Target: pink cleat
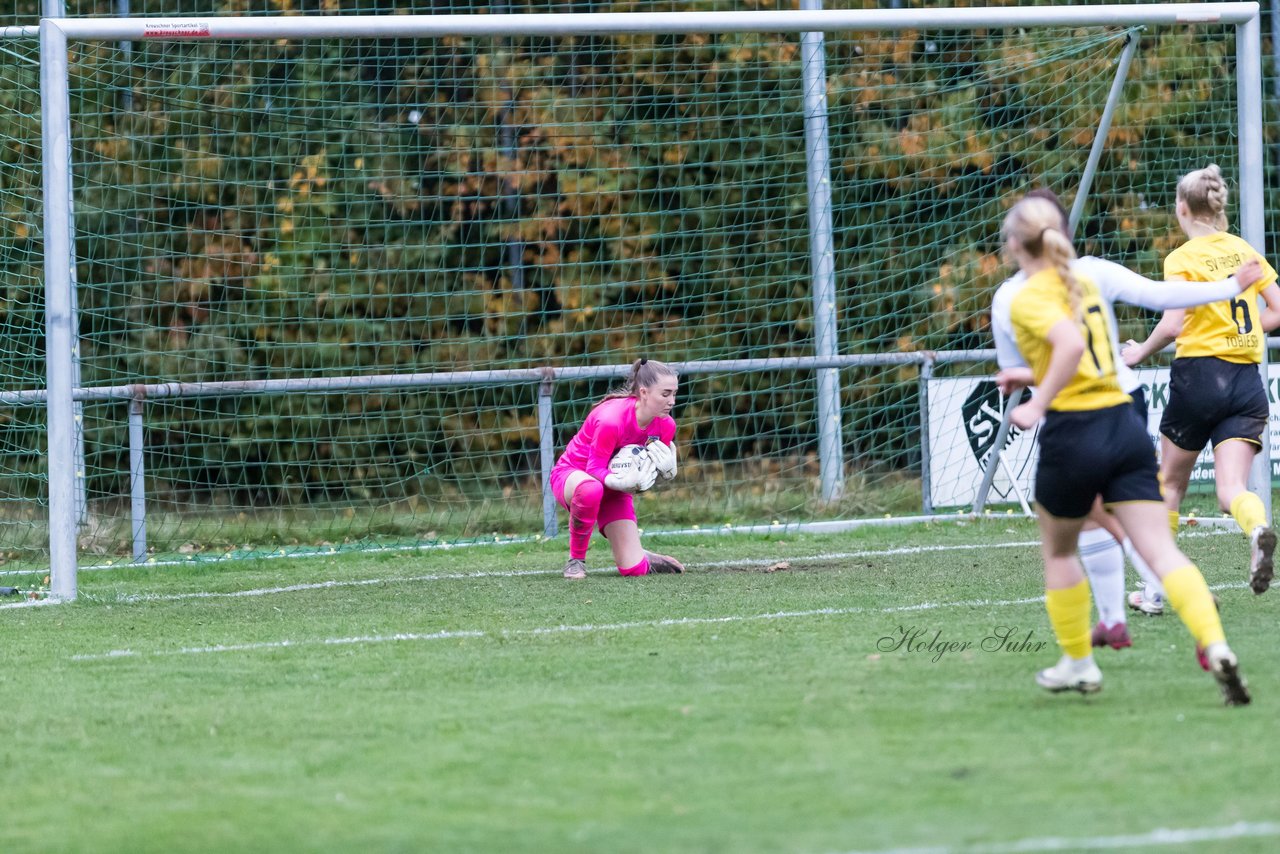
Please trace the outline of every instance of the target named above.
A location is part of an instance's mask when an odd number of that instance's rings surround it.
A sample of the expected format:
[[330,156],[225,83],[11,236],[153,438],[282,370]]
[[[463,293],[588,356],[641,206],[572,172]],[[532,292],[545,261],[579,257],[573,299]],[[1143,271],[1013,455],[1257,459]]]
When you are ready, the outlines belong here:
[[1132,643],[1125,623],[1116,623],[1108,627],[1100,621],[1094,628],[1091,635],[1092,647],[1099,647],[1108,646],[1116,650],[1131,647]]

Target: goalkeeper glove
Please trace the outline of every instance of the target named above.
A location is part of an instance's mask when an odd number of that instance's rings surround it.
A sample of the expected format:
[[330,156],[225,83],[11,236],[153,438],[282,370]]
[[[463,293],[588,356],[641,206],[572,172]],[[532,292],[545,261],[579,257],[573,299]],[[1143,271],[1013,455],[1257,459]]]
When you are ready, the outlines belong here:
[[665,444],[656,439],[648,443],[647,449],[659,476],[664,480],[671,480],[676,476],[677,468],[676,450],[674,442]]
[[642,492],[652,488],[656,481],[658,476],[658,470],[650,454],[646,454],[641,464],[640,471],[640,481],[636,490],[638,492]]

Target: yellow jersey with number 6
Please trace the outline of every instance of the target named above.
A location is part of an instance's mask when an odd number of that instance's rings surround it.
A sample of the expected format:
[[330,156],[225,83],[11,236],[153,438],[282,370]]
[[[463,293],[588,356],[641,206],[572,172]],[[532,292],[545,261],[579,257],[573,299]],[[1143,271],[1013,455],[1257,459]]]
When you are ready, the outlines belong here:
[[[1076,411],[1095,410],[1130,403],[1131,399],[1122,389],[1116,375],[1118,356],[1112,345],[1113,335],[1098,287],[1091,279],[1077,273],[1075,277],[1081,285],[1081,317],[1076,322],[1086,342],[1086,349],[1081,358],[1075,375],[1050,404],[1050,411]],[[1068,302],[1066,285],[1055,269],[1045,269],[1027,278],[1009,303],[1010,319],[1018,348],[1033,372],[1037,386],[1042,383],[1053,353],[1047,337],[1050,330],[1064,319],[1071,320],[1073,316]]]
[[1242,238],[1223,231],[1214,234],[1190,239],[1167,256],[1164,263],[1164,278],[1192,281],[1216,281],[1231,275],[1248,260],[1259,257],[1264,271],[1264,278],[1234,298],[1187,309],[1182,329],[1176,340],[1176,357],[1215,357],[1234,363],[1261,363],[1266,332],[1261,328],[1258,306],[1258,293],[1277,280],[1276,271]]

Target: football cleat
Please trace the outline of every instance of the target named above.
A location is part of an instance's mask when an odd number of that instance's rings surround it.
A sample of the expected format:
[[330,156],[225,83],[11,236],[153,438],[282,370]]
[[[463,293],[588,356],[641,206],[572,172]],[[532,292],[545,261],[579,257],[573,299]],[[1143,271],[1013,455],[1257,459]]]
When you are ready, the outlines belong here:
[[1131,647],[1132,642],[1125,623],[1116,623],[1108,627],[1103,622],[1098,622],[1091,634],[1091,642],[1093,647],[1099,647],[1108,646],[1115,650]]
[[1197,649],[1197,655],[1203,667],[1212,673],[1222,692],[1225,706],[1239,706],[1248,705],[1252,700],[1245,680],[1239,671],[1238,661],[1235,655],[1225,643],[1215,643],[1203,650]]
[[1262,594],[1268,589],[1274,575],[1274,566],[1273,557],[1277,540],[1275,532],[1270,527],[1258,526],[1251,534],[1250,586],[1255,594]]
[[1038,672],[1035,677],[1038,685],[1051,692],[1056,693],[1072,690],[1085,694],[1096,693],[1102,689],[1102,674],[1091,657],[1075,660],[1064,654],[1059,663],[1054,666]]
[[645,553],[649,563],[649,568],[651,572],[669,574],[680,574],[685,572],[685,568],[683,564],[675,558],[646,551]]
[[563,574],[564,578],[575,580],[585,579],[586,575],[586,571],[585,560],[569,558],[564,567]]
[[1163,596],[1144,590],[1136,590],[1128,594],[1127,601],[1129,608],[1148,616],[1159,616],[1163,614],[1164,608],[1164,601]]

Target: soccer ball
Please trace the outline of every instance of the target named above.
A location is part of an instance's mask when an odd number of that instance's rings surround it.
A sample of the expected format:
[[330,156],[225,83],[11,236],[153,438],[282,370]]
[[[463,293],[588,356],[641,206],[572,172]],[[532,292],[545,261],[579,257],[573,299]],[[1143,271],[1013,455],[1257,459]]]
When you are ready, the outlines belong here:
[[615,475],[631,488],[626,491],[639,491],[640,485],[644,479],[646,469],[652,467],[652,462],[645,447],[637,444],[629,444],[620,448],[611,459],[609,464],[610,474]]

